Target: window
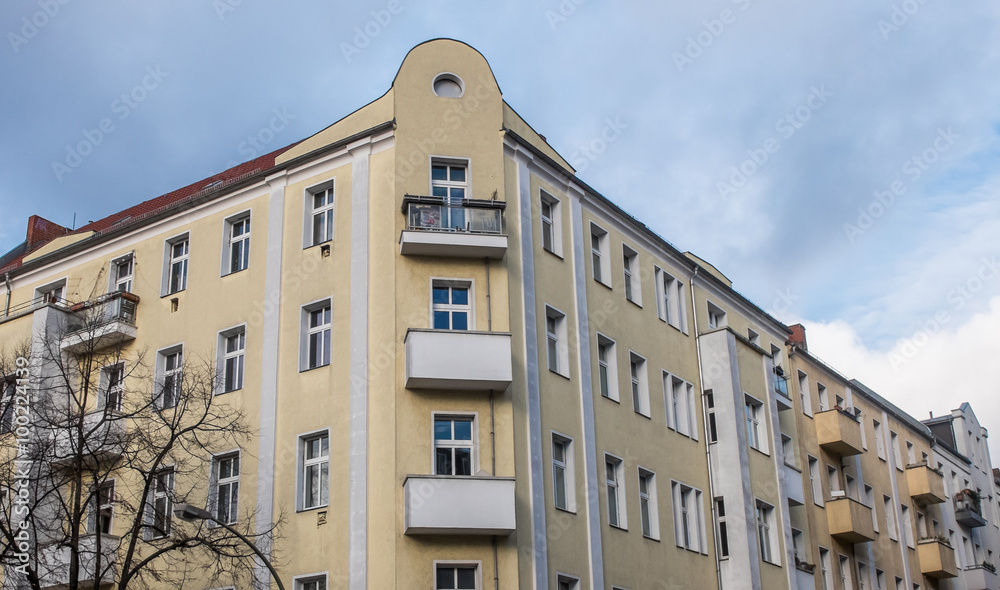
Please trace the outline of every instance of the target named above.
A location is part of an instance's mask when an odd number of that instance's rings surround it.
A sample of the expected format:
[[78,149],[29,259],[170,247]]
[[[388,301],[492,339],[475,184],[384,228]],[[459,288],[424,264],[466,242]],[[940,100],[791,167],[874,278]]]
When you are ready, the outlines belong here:
[[250,240],[250,225],[251,221],[249,211],[225,220],[225,232],[226,238],[223,249],[223,275],[237,272],[248,268],[249,262]]
[[884,461],[886,460],[885,443],[881,424],[878,420],[873,420],[873,428],[876,441],[876,449],[878,458]]
[[147,521],[149,538],[162,538],[168,536],[171,531],[172,509],[172,498],[174,482],[174,473],[173,468],[167,468],[155,473],[152,488],[152,500]]
[[820,411],[826,411],[830,409],[828,397],[827,388],[822,384],[818,383],[817,386]]
[[641,306],[641,289],[639,277],[638,258],[638,253],[623,243],[623,270],[625,294],[626,299]]
[[477,590],[478,586],[478,569],[476,565],[440,565],[436,565],[435,580],[435,589],[442,590]]
[[301,469],[300,478],[302,491],[300,509],[305,510],[325,506],[329,503],[329,435],[326,431],[319,434],[300,438],[300,461]]
[[827,464],[827,475],[828,487],[831,497],[836,497],[835,492],[841,491],[840,479],[838,469],[833,465]]
[[469,476],[473,474],[475,444],[474,439],[474,418],[470,416],[451,417],[443,416],[437,416],[434,420],[435,475],[450,475]]
[[824,502],[818,462],[817,458],[808,455],[808,466],[810,481],[810,486],[813,500],[816,505],[823,506]]
[[659,529],[657,500],[655,474],[647,470],[639,468],[639,481],[638,481],[641,528],[643,536],[653,539],[659,539]]
[[166,260],[162,294],[167,295],[185,290],[187,285],[189,250],[189,234],[184,234],[166,241],[165,246],[165,256]]
[[863,562],[858,561],[857,566],[859,586],[859,590],[869,590],[868,577],[868,566]]
[[238,517],[238,504],[240,461],[239,452],[213,458],[212,471],[212,492],[210,496],[210,505],[214,517],[225,524],[236,524]]
[[820,574],[823,590],[832,590],[833,584],[829,550],[823,547],[819,547]]
[[591,247],[592,269],[593,276],[595,280],[611,288],[611,283],[610,256],[608,250],[608,236],[607,232],[598,226],[591,224]]
[[[697,425],[695,419],[696,406],[693,385],[675,376],[664,373],[663,378],[667,426],[682,435],[697,439]],[[715,428],[714,399],[712,399],[712,408],[708,408],[710,423],[710,428]]]
[[798,371],[798,377],[800,401],[805,414],[810,416],[812,415],[811,402],[808,377],[807,374],[801,371]]
[[791,528],[793,555],[796,563],[806,561],[806,557],[804,549],[804,535],[802,531],[795,528]]
[[90,534],[112,534],[113,528],[113,515],[115,496],[115,485],[113,480],[99,484],[93,491],[92,504],[92,511],[87,522],[87,532]]
[[41,299],[41,302],[47,304],[66,304],[65,296],[66,294],[66,279],[60,279],[60,280],[47,284],[36,289],[33,299]]
[[671,490],[673,505],[675,544],[679,547],[702,553],[707,553],[705,538],[703,517],[701,509],[702,501],[702,491],[677,481],[671,481]]
[[718,549],[720,559],[729,558],[728,532],[727,527],[725,505],[723,496],[714,498],[715,507],[717,536],[717,551]]
[[563,575],[557,575],[557,590],[579,590],[579,580],[575,578],[570,577]]
[[891,540],[898,540],[898,532],[896,528],[894,514],[895,512],[891,497],[883,495],[883,506],[885,515],[887,531]]
[[709,443],[716,443],[718,439],[716,418],[714,400],[714,394],[712,390],[705,390],[705,411],[707,416],[708,440]]
[[615,342],[598,333],[597,338],[598,377],[601,395],[606,398],[619,401],[618,387],[618,383]]
[[[0,434],[11,432],[13,431],[13,426],[16,386],[15,381],[5,382],[0,381],[0,387],[2,387],[2,396],[0,396]],[[0,487],[0,491],[7,489]]]
[[912,442],[906,440],[905,445],[906,443],[907,458],[908,464],[912,464],[916,463],[916,459],[914,446]]
[[562,252],[561,225],[561,205],[559,200],[544,190],[540,190],[540,208],[542,243],[543,248],[547,251],[561,256]]
[[547,364],[549,370],[569,378],[569,361],[567,339],[566,315],[552,307],[546,306],[545,313]]
[[911,520],[909,507],[901,504],[900,508],[901,512],[901,521],[902,535],[905,542],[908,547],[913,548],[915,547],[913,529]]
[[762,561],[763,560],[769,563],[777,563],[776,557],[777,555],[777,538],[773,531],[774,527],[774,507],[760,500],[756,500],[756,504],[755,511],[758,537]]
[[885,573],[881,570],[877,569],[875,570],[876,578],[876,590],[885,590]]
[[760,423],[763,411],[763,407],[761,402],[745,394],[745,420],[747,441],[749,446],[762,452],[767,452],[766,442],[762,436],[762,432]]
[[760,337],[759,333],[753,330],[748,328],[748,340],[753,344],[759,346],[760,344]]
[[900,451],[899,442],[898,436],[896,432],[890,430],[890,443],[892,447],[893,456],[895,463],[896,468],[901,471],[903,470],[902,459]]
[[111,264],[111,291],[132,292],[133,270],[133,257],[132,254],[113,260]]
[[708,329],[715,329],[727,326],[726,312],[716,305],[709,301],[707,302],[708,316]]
[[327,576],[325,575],[314,575],[295,579],[294,584],[295,590],[327,590]]
[[630,351],[630,378],[633,407],[635,412],[644,416],[650,417],[647,371],[645,359],[635,353]]
[[853,590],[852,578],[851,574],[849,557],[841,554],[839,557],[839,566],[841,581],[841,587],[845,590]]
[[123,383],[124,379],[124,363],[118,363],[102,369],[101,380],[102,384],[101,389],[102,394],[99,399],[99,406],[107,412],[116,412],[121,411],[124,391]]
[[160,385],[159,396],[157,400],[157,407],[161,409],[167,409],[175,407],[179,401],[182,389],[183,375],[183,347],[179,345],[158,351],[157,367],[160,377],[157,381]]
[[302,334],[300,366],[300,370],[307,370],[329,365],[331,360],[332,309],[330,299],[321,301],[310,304],[302,308]]
[[864,505],[871,507],[872,521],[874,532],[879,532],[877,512],[875,505],[875,498],[872,486],[865,484],[864,487]]
[[220,359],[222,377],[221,392],[225,393],[243,388],[246,340],[245,327],[239,327],[219,333]]
[[553,486],[554,504],[556,508],[572,512],[576,511],[575,476],[573,446],[572,439],[553,433],[552,441]]
[[454,161],[436,160],[432,163],[431,174],[431,188],[433,196],[442,198],[445,206],[442,211],[445,217],[441,222],[442,227],[458,230],[466,230],[465,211],[462,207],[468,188],[467,161]]
[[905,587],[903,579],[899,577],[895,577],[895,582],[896,590],[905,590]]
[[470,329],[472,309],[470,294],[472,283],[468,281],[434,280],[432,284],[432,328],[442,330],[466,330]]
[[654,271],[657,296],[657,309],[659,318],[683,332],[687,332],[685,308],[685,296],[682,283],[662,269],[656,267]]
[[334,235],[334,181],[331,180],[306,190],[306,211],[308,212],[307,229],[304,233],[308,241],[304,243],[304,247],[312,246],[331,241]]
[[623,460],[609,455],[605,455],[606,477],[606,485],[609,523],[612,527],[627,528],[627,524],[624,517],[625,513],[623,486],[623,475],[624,469]]

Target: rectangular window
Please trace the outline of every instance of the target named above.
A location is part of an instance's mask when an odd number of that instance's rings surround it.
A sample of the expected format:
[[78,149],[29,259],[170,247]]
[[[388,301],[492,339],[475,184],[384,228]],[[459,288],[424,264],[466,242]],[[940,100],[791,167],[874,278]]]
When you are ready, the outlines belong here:
[[435,589],[460,590],[478,590],[478,575],[477,566],[473,565],[464,565],[436,564],[435,581]]
[[[2,388],[2,396],[0,396],[0,434],[8,433],[13,431],[13,424],[16,388],[16,383],[12,381],[4,383],[0,380],[0,388]],[[0,487],[0,491],[7,489]],[[4,514],[1,510],[0,514]]]
[[823,506],[824,504],[824,497],[822,491],[822,486],[820,476],[819,466],[817,458],[808,455],[808,466],[810,481],[810,486],[813,500],[816,505]]
[[882,570],[876,569],[875,572],[876,581],[875,579],[876,586],[876,590],[885,590],[885,575]]
[[864,487],[864,505],[871,507],[872,521],[874,532],[879,532],[879,528],[876,508],[875,503],[875,497],[872,486],[865,484]]
[[607,503],[609,523],[613,527],[626,528],[623,483],[624,466],[622,460],[605,454]]
[[128,292],[132,292],[132,286],[134,270],[133,271],[134,260],[132,255],[128,255],[112,261],[111,266],[111,274],[112,280],[111,291]]
[[249,211],[230,218],[225,221],[225,232],[226,238],[223,249],[223,275],[235,273],[248,268],[249,263],[251,218]]
[[623,268],[625,293],[626,299],[641,306],[641,289],[639,277],[638,258],[638,253],[623,243]]
[[747,441],[750,447],[766,453],[767,451],[766,442],[762,435],[761,421],[763,412],[763,407],[761,402],[745,394],[745,422]]
[[762,560],[771,563],[776,563],[775,557],[777,553],[776,548],[777,539],[773,531],[774,527],[773,516],[774,507],[760,500],[756,500],[755,512],[759,544]]
[[591,224],[591,252],[592,272],[595,280],[610,287],[611,285],[610,256],[608,252],[608,236],[607,232],[598,226]]
[[642,534],[646,537],[654,539],[659,539],[659,529],[657,500],[655,474],[647,470],[640,468],[638,485],[639,489],[639,500]]
[[[695,418],[696,406],[694,395],[693,385],[675,376],[664,372],[663,379],[667,426],[682,435],[697,439],[697,427]],[[707,409],[710,422],[710,428],[714,426],[715,415],[713,398],[713,407]]]
[[817,386],[820,412],[830,410],[830,406],[828,397],[827,388],[822,384],[818,383]]
[[868,566],[863,562],[858,561],[857,566],[859,586],[859,590],[869,590],[868,570]]
[[906,447],[908,465],[916,464],[916,458],[914,446],[911,441],[905,441]]
[[717,497],[714,501],[715,505],[717,542],[717,548],[720,559],[729,558],[728,532],[727,528],[725,502],[723,497]]
[[220,359],[222,377],[221,392],[226,393],[243,388],[245,357],[246,335],[244,326],[239,327],[219,333],[219,344],[221,351]]
[[800,401],[803,411],[807,415],[811,416],[812,414],[810,391],[808,378],[807,374],[801,371],[798,371],[798,377]]
[[896,469],[902,471],[903,469],[902,459],[900,449],[898,436],[896,432],[890,430],[890,442],[892,449]]
[[635,412],[644,416],[648,417],[650,416],[647,372],[645,359],[635,353],[630,351],[630,379],[633,407]]
[[300,366],[300,370],[307,370],[329,365],[331,361],[332,309],[331,301],[328,299],[307,305],[302,308],[302,334]]
[[[760,337],[759,333],[753,330],[748,328],[748,340],[753,344],[759,346],[760,344]],[[776,369],[780,368],[780,366],[776,364]]]
[[101,380],[101,390],[102,394],[99,399],[100,408],[108,412],[117,412],[122,410],[122,404],[124,392],[124,363],[118,363],[102,369]]
[[910,514],[910,510],[908,506],[901,504],[900,508],[901,512],[901,525],[903,538],[907,546],[911,549],[915,547],[913,529]]
[[212,498],[213,516],[221,522],[227,524],[236,524],[238,517],[238,502],[239,488],[240,458],[238,452],[214,458],[213,467],[213,476],[214,482]]
[[708,440],[709,443],[716,443],[718,439],[716,418],[714,400],[714,394],[712,390],[706,390],[704,399],[705,401],[705,411],[707,416]]
[[557,575],[557,590],[579,590],[579,581],[578,579],[562,575]]
[[686,308],[683,283],[672,276],[662,269],[656,267],[654,271],[657,296],[657,304],[658,318],[686,333]]
[[873,428],[876,441],[876,448],[878,459],[886,460],[886,453],[884,437],[881,424],[878,420],[873,420]]
[[575,512],[576,508],[575,477],[573,446],[572,439],[553,433],[552,439],[553,494],[555,507],[564,510]]
[[601,395],[606,398],[618,401],[619,397],[618,392],[618,384],[615,342],[598,333],[597,338],[598,377]]
[[432,284],[432,328],[442,330],[470,330],[472,315],[472,306],[470,294],[472,283],[468,281],[434,280]]
[[300,479],[302,483],[301,509],[306,510],[328,505],[329,501],[329,434],[325,432],[320,434],[300,438],[300,466],[301,470]]
[[804,549],[805,546],[804,535],[802,531],[791,527],[793,552],[793,556],[795,560],[796,564],[806,561],[806,557]]
[[569,365],[566,318],[564,313],[546,305],[545,314],[547,365],[549,370],[569,378]]
[[823,590],[832,590],[833,584],[829,550],[819,546],[820,576]]
[[849,558],[842,554],[839,557],[839,566],[841,581],[841,587],[845,590],[853,590],[852,578],[851,574]]
[[[466,197],[466,193],[468,188],[467,163],[450,161],[433,161],[431,171],[432,196],[444,198],[444,203],[458,207]],[[449,227],[464,227],[463,223],[461,226],[455,225],[449,225]]]
[[108,535],[113,533],[113,516],[115,497],[115,485],[114,481],[108,481],[97,486],[93,491],[93,496],[91,506],[92,513],[87,523],[88,527],[87,532],[91,534],[99,533]]
[[728,326],[726,312],[716,305],[709,301],[707,302],[708,316],[708,329],[716,329]]
[[167,468],[155,473],[152,488],[152,499],[147,524],[150,538],[162,538],[170,535],[171,530],[174,475],[174,468]]
[[334,230],[334,182],[332,180],[318,186],[308,189],[306,194],[307,204],[307,211],[309,211],[308,228],[306,234],[309,238],[306,246],[316,245],[333,240]]
[[561,205],[559,200],[544,190],[540,190],[540,208],[542,243],[544,249],[549,252],[558,255],[562,255],[561,232]]
[[165,267],[162,294],[167,295],[186,290],[187,283],[189,252],[189,234],[184,234],[165,242]]
[[671,493],[673,501],[675,544],[679,547],[702,553],[707,553],[707,547],[705,543],[704,522],[701,508],[702,502],[702,491],[677,481],[671,481]]
[[896,528],[894,515],[895,511],[891,498],[884,495],[883,498],[883,505],[886,522],[887,531],[891,540],[898,540],[898,532]]
[[159,384],[159,394],[156,405],[160,409],[167,409],[175,407],[178,403],[182,392],[183,374],[183,347],[179,345],[159,351],[157,361],[157,369],[160,376],[157,380]]
[[435,475],[447,475],[470,476],[475,472],[473,468],[475,460],[474,454],[476,447],[474,440],[474,418],[470,416],[436,416],[434,420]]
[[65,300],[66,292],[66,279],[64,278],[39,287],[35,289],[33,301],[39,301],[45,304],[52,304],[65,305],[69,303]]
[[327,590],[327,575],[314,575],[295,579],[294,584],[295,590]]

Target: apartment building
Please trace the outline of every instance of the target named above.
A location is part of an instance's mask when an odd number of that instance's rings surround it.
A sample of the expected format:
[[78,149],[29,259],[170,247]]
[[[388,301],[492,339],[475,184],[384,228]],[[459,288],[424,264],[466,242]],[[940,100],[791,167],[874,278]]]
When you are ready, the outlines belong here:
[[[808,353],[802,326],[787,326],[738,293],[723,273],[696,255],[679,250],[591,188],[505,101],[485,57],[463,43],[439,38],[411,49],[386,94],[300,142],[72,231],[32,217],[25,243],[0,259],[7,287],[0,342],[28,344],[32,386],[57,401],[66,388],[50,350],[64,363],[114,349],[116,362],[88,368],[98,391],[78,411],[91,421],[144,395],[161,416],[175,409],[199,358],[215,368],[212,401],[240,409],[252,432],[158,466],[151,481],[120,471],[123,451],[102,453],[92,475],[81,544],[111,566],[102,583],[123,575],[129,517],[146,528],[137,553],[147,557],[189,526],[173,519],[174,503],[207,507],[213,518],[257,534],[286,588],[538,589],[874,589],[957,588],[954,551],[961,527],[948,499],[975,485],[997,510],[984,431],[967,408],[951,421],[959,435],[942,443],[941,424],[922,424]],[[48,566],[38,587],[59,588],[70,582],[65,547],[40,551]],[[968,534],[985,562],[997,550],[996,537]],[[953,461],[968,480],[957,493],[941,474]],[[187,587],[221,588],[246,582],[235,577],[185,582]],[[6,560],[6,588],[24,584]],[[268,585],[270,572],[258,561],[252,576]],[[3,434],[2,451],[17,454],[12,435]],[[80,579],[93,584],[94,572],[81,566]],[[80,316],[102,320],[80,331]],[[191,552],[195,566],[210,559]]]

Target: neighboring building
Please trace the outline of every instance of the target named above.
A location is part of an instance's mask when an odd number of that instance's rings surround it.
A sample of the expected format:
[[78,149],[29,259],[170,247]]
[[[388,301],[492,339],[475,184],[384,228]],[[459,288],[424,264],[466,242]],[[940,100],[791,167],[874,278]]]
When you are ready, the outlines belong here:
[[[809,353],[801,326],[787,326],[738,293],[722,272],[693,254],[680,251],[577,178],[572,167],[504,101],[486,59],[469,46],[452,40],[433,40],[410,50],[386,94],[307,139],[73,231],[33,216],[26,242],[0,260],[9,289],[0,322],[0,342],[31,341],[34,353],[81,309],[108,306],[110,333],[131,352],[148,351],[160,390],[196,356],[217,359],[223,399],[238,400],[260,432],[244,449],[219,448],[204,458],[210,484],[182,475],[154,488],[145,503],[169,506],[181,489],[191,491],[191,501],[220,510],[219,497],[232,498],[224,516],[265,530],[281,513],[286,517],[275,545],[286,587],[307,590],[326,588],[532,588],[537,590],[723,588],[727,590],[956,588],[953,551],[934,536],[959,529],[936,465],[954,464],[989,499],[990,530],[995,529],[997,505],[984,433],[966,405],[954,420],[978,438],[947,439]],[[109,492],[101,494],[88,535],[114,540],[116,510],[128,510]],[[120,403],[122,377],[107,368],[100,403]],[[968,536],[980,545],[976,564],[998,550],[996,535]],[[72,355],[80,336],[61,334],[60,348]]]

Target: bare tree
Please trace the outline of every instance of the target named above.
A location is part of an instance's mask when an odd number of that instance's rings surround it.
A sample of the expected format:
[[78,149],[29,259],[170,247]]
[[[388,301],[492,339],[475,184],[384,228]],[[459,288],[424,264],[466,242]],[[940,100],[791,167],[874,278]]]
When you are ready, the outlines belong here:
[[[0,404],[0,416],[19,415],[10,424],[20,431],[0,436],[0,481],[11,483],[4,495],[0,522],[0,561],[5,569],[4,586],[39,590],[57,584],[73,590],[110,584],[119,589],[170,585],[181,587],[195,577],[201,582],[223,579],[229,583],[253,579],[254,553],[248,545],[221,527],[175,523],[171,510],[175,503],[210,504],[213,514],[220,505],[211,490],[212,453],[246,446],[254,434],[237,395],[216,396],[219,378],[212,358],[175,357],[169,372],[157,374],[154,360],[132,345],[137,297],[127,293],[114,293],[68,308],[49,304],[34,313],[45,313],[44,332],[33,334],[30,341],[0,351],[0,377],[15,385],[12,391],[27,396],[5,396]],[[262,546],[270,546],[276,527],[254,533],[255,509],[249,504],[239,507],[237,529]],[[225,499],[224,510],[237,511],[231,503],[233,495]],[[17,376],[27,377],[19,390]]]

